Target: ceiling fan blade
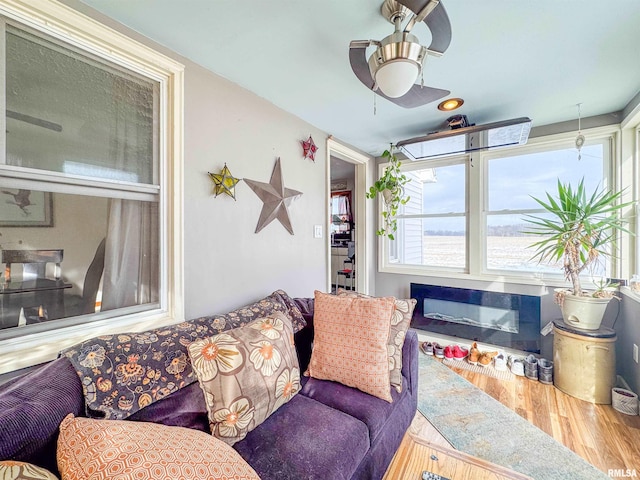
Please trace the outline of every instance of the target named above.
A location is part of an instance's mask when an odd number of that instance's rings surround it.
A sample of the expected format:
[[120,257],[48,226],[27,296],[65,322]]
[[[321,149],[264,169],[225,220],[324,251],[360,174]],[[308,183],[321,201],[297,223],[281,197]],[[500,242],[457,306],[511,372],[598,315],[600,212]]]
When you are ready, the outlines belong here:
[[352,70],[361,82],[368,88],[372,90],[375,84],[375,82],[371,74],[366,56],[366,49],[371,43],[371,41],[365,40],[359,41],[351,41],[349,49],[349,58]]
[[[452,35],[451,30],[451,25],[447,14],[443,4],[440,1],[437,6],[428,15],[424,20],[424,22],[430,30],[432,35],[432,41],[428,49],[431,53],[435,53],[441,55],[447,50],[451,42]],[[407,7],[417,16],[431,0],[398,0],[399,3]]]
[[450,91],[441,89],[414,84],[412,88],[404,96],[397,98],[389,98],[378,90],[375,93],[392,102],[404,108],[415,108],[433,102],[450,94]]

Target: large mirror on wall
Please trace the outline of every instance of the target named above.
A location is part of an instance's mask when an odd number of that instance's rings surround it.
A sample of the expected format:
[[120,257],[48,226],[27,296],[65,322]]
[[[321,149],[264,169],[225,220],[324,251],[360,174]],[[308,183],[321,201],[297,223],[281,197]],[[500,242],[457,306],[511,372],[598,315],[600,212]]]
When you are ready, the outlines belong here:
[[332,243],[335,244],[343,243],[352,240],[352,232],[354,225],[353,221],[352,206],[351,191],[335,191],[331,193],[331,229]]

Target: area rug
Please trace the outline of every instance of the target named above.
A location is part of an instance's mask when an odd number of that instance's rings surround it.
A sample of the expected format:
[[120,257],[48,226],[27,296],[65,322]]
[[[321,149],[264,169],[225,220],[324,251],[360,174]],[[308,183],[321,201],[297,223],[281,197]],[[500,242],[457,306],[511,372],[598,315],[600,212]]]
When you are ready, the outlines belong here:
[[512,381],[515,379],[515,375],[511,372],[507,370],[500,371],[495,369],[493,366],[485,366],[473,365],[465,361],[460,361],[444,359],[442,362],[443,364],[453,368],[458,368],[489,376],[503,380]]
[[537,480],[583,479],[610,479],[607,475],[595,468],[576,454],[499,402],[433,358],[425,355],[420,355],[420,363],[418,409],[441,434],[458,450],[525,474]]

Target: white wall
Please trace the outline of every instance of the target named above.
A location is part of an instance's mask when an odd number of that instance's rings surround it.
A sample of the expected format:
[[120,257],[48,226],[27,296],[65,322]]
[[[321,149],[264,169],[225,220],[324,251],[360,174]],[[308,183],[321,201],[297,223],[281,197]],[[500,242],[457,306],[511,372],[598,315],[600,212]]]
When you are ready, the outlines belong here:
[[[323,289],[325,284],[325,239],[313,239],[313,225],[325,225],[325,204],[326,134],[249,92],[192,63],[187,63],[185,75],[185,283],[186,319],[212,313],[221,313],[262,297],[281,287],[292,296],[313,296],[313,289]],[[236,186],[236,202],[228,196],[214,197],[207,171],[218,172],[226,161],[232,175],[268,183],[277,157],[281,158],[285,186],[303,192],[302,196],[294,200],[289,210],[295,235],[290,235],[278,221],[274,221],[257,234],[254,233],[263,203],[244,181]],[[302,158],[301,140],[306,139],[310,132],[319,148],[313,161]]]
[[640,347],[640,323],[638,320],[640,317],[640,296],[629,292],[625,288],[620,304],[620,314],[618,320],[615,325],[615,329],[618,337],[616,344],[616,357],[617,373],[623,377],[633,391],[637,393],[640,392],[640,365],[633,360],[633,345]]
[[[184,217],[184,255],[185,315],[187,319],[209,314],[222,313],[263,297],[278,289],[283,289],[292,296],[313,296],[314,289],[324,290],[326,285],[326,239],[313,239],[313,225],[326,225],[326,134],[254,94],[151,41],[76,0],[63,0],[65,4],[184,64],[185,68]],[[259,233],[254,233],[263,203],[245,182],[236,185],[236,201],[225,195],[214,198],[213,185],[206,172],[218,173],[226,163],[234,177],[269,182],[277,156],[281,158],[285,186],[304,193],[290,206],[290,215],[295,235],[290,235],[276,219]],[[313,161],[303,158],[301,141],[307,139],[310,133],[319,149]]]

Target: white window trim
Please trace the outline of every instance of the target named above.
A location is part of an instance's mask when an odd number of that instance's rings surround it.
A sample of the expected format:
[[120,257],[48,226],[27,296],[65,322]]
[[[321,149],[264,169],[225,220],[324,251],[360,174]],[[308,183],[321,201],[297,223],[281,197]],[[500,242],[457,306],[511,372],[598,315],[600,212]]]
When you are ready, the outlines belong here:
[[[577,132],[574,131],[530,139],[525,146],[509,147],[487,151],[473,152],[469,157],[470,164],[467,175],[468,231],[467,239],[468,247],[468,271],[462,272],[449,269],[414,265],[400,265],[390,262],[387,254],[389,250],[388,239],[379,242],[379,272],[411,275],[424,277],[461,279],[537,286],[560,287],[569,285],[559,274],[555,279],[546,275],[542,279],[534,273],[521,275],[493,270],[487,270],[485,256],[484,218],[487,202],[484,190],[486,183],[486,166],[489,159],[513,155],[523,155],[549,148],[573,145]],[[624,183],[620,165],[621,150],[620,143],[620,125],[609,125],[581,131],[589,141],[609,139],[611,147],[610,174],[610,187],[617,190],[630,186],[631,179]],[[454,156],[418,162],[403,161],[402,170],[411,170],[440,165],[442,161],[448,160]],[[620,265],[613,260],[612,271],[614,276],[624,274],[628,271],[630,259],[625,258],[625,265]],[[624,242],[628,242],[628,235],[622,234],[617,243],[617,256],[621,249],[627,253]],[[470,204],[471,197],[479,199],[475,207]],[[378,167],[381,174],[386,163]],[[377,208],[381,211],[382,205],[380,200]],[[640,143],[640,129],[636,140]],[[474,252],[470,251],[475,244]]]
[[159,143],[160,177],[163,191],[160,205],[161,217],[162,259],[160,308],[153,310],[93,321],[89,323],[65,327],[41,333],[35,333],[0,341],[0,374],[48,361],[57,357],[59,351],[94,336],[128,331],[139,331],[184,321],[183,234],[183,148],[184,69],[183,65],[64,5],[48,0],[2,0],[0,4],[0,14],[76,46],[89,52],[160,82],[160,106],[162,113]]
[[[517,155],[525,155],[562,149],[571,148],[574,144],[577,133],[571,132],[534,139],[524,146],[487,152],[482,156],[482,163],[483,185],[488,186],[489,164],[491,160]],[[619,183],[615,177],[616,150],[615,146],[618,128],[602,127],[583,131],[586,138],[586,145],[603,144],[605,149],[605,169],[602,173],[608,184],[616,188]],[[515,274],[508,270],[488,269],[485,253],[487,249],[485,232],[488,214],[499,214],[500,211],[489,211],[489,202],[487,189],[483,188],[482,208],[480,212],[482,229],[480,237],[482,248],[480,261],[481,265],[480,275],[492,277],[503,275],[528,279],[536,279],[538,274],[530,273]],[[555,274],[544,273],[545,283],[551,282],[556,285],[563,285],[564,279],[562,272]],[[517,214],[521,213],[537,215],[543,213],[544,209],[529,209],[517,210],[509,210],[509,214]],[[620,271],[615,257],[611,259],[612,272]],[[619,238],[617,243],[619,247]]]
[[[462,275],[462,278],[468,278],[468,255],[466,259],[466,264],[463,269],[421,265],[406,265],[397,263],[397,257],[389,259],[390,241],[387,236],[380,237],[378,257],[379,272],[386,273],[400,273],[427,276],[441,276]],[[470,177],[469,167],[472,157],[464,154],[419,161],[402,160],[401,171],[408,172],[424,169],[455,165],[465,165],[465,214],[468,218],[470,213],[468,196]],[[423,215],[412,215],[404,218],[425,218],[437,216],[446,216],[446,214],[439,215],[435,214],[425,214]],[[378,164],[378,178],[382,176],[389,162]],[[378,195],[377,212],[383,212],[383,203],[382,196]],[[382,215],[378,214],[378,230],[383,227]],[[466,244],[469,245],[469,233],[467,227]],[[398,218],[403,218],[402,214]]]

